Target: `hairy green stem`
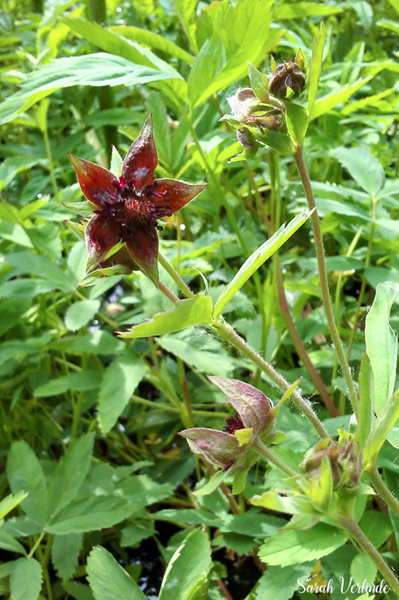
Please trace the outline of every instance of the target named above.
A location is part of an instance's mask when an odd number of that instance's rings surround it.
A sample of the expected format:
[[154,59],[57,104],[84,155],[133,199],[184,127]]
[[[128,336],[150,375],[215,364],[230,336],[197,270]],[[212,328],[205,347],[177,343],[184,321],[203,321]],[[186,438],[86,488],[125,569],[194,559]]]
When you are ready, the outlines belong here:
[[[221,319],[210,327],[248,358],[266,374],[276,385],[279,389],[285,392],[292,386],[268,363],[248,345],[242,337],[238,335],[236,331],[227,323]],[[329,437],[327,433],[310,404],[301,395],[296,388],[291,396],[292,401],[297,407],[311,423],[321,438]]]
[[[279,389],[285,392],[292,386],[268,363],[246,343],[244,339],[222,318],[221,318],[209,326],[212,330],[216,332],[227,341],[248,358],[276,384]],[[301,410],[304,415],[311,423],[321,438],[329,437],[322,424],[313,410],[309,402],[302,398],[297,388],[291,395],[293,403]],[[187,287],[175,271],[173,278],[182,291]],[[161,264],[168,266],[168,272],[172,275],[173,268],[163,256]],[[195,296],[189,289],[190,297],[195,297]],[[183,287],[179,284],[183,282]]]
[[387,582],[396,595],[399,596],[399,581],[381,555],[352,518],[346,517],[340,517],[337,522],[350,536],[360,547],[363,551],[369,555],[381,574]]
[[348,390],[353,409],[358,417],[359,407],[359,401],[352,378],[351,372],[337,328],[331,303],[324,252],[324,247],[319,217],[307,169],[304,160],[302,147],[300,145],[295,152],[294,156],[302,182],[307,200],[309,209],[313,211],[311,216],[313,228],[317,259],[320,281],[320,285],[325,313],[336,352],[338,356]]
[[268,461],[276,466],[290,476],[296,477],[299,474],[277,457],[259,440],[254,443],[253,447],[258,453],[265,457]]
[[385,502],[390,509],[399,517],[399,502],[394,496],[385,483],[379,472],[376,463],[366,470],[373,487],[378,494]]
[[189,288],[177,272],[163,256],[160,252],[158,255],[158,261],[167,272],[183,293],[187,298],[194,298],[195,295]]

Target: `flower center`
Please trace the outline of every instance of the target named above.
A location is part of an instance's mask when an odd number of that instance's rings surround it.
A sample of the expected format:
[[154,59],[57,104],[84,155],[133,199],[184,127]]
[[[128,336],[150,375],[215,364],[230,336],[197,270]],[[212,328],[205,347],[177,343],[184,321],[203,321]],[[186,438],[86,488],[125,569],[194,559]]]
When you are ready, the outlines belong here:
[[155,212],[155,207],[153,203],[147,200],[142,200],[138,198],[134,198],[124,203],[124,211],[126,216],[126,220],[129,221],[138,226],[143,225],[154,224],[156,219]]
[[230,416],[225,420],[225,424],[224,428],[225,432],[232,434],[234,434],[236,430],[244,429],[245,427],[243,423],[241,418],[237,412],[235,415]]

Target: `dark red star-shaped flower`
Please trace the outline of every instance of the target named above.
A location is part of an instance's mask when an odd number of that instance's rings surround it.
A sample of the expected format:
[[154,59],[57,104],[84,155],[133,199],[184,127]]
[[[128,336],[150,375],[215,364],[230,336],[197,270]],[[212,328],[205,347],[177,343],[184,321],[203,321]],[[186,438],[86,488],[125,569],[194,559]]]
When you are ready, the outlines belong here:
[[[110,251],[120,242],[124,243],[133,267],[137,265],[154,283],[158,285],[158,238],[157,229],[161,229],[157,223],[158,219],[171,215],[186,205],[204,189],[206,185],[193,185],[170,179],[153,179],[158,160],[154,141],[152,119],[150,115],[144,124],[139,136],[131,146],[124,160],[120,177],[98,165],[73,156],[68,155],[76,172],[81,189],[86,198],[96,206],[95,213],[88,223],[85,232],[88,253],[87,270],[102,262]],[[123,264],[126,265],[126,251],[124,251]]]

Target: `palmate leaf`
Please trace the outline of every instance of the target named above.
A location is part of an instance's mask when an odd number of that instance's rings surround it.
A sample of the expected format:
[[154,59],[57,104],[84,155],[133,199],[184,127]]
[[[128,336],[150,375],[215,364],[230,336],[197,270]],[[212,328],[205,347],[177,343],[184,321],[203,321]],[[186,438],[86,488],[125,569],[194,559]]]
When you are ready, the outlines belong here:
[[59,89],[78,85],[97,86],[137,85],[157,81],[179,78],[179,74],[162,71],[149,67],[135,64],[128,60],[119,56],[99,52],[99,53],[75,57],[57,59],[31,73],[21,84],[21,89],[3,102],[0,106],[0,125],[12,120],[19,114],[25,111],[35,103]]
[[276,233],[272,236],[263,244],[247,259],[233,279],[223,290],[216,303],[213,312],[214,320],[218,317],[233,297],[260,266],[278,250],[306,221],[311,215],[311,211],[305,210],[294,218],[288,225],[282,225]]
[[225,89],[234,82],[247,74],[247,60],[256,65],[264,58],[271,16],[272,1],[267,0],[239,0],[236,5],[230,5],[226,11],[221,10],[213,24],[213,34],[205,42],[196,58],[189,77],[189,101],[192,108],[203,102],[218,91]]
[[376,156],[362,148],[345,148],[341,147],[336,149],[335,154],[337,158],[347,170],[353,178],[372,198],[376,198],[384,186],[385,180],[385,175],[384,170]]
[[49,526],[46,527],[46,532],[61,535],[99,530],[110,527],[123,520],[129,516],[135,508],[131,503],[120,497],[112,496],[92,496],[92,497],[81,500],[71,504],[61,511]]

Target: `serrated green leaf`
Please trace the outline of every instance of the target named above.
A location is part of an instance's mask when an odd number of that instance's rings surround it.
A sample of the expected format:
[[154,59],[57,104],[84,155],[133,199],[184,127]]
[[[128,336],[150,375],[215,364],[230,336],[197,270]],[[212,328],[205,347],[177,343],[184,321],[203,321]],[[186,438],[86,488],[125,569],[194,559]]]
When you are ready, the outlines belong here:
[[383,187],[385,182],[385,173],[377,157],[370,152],[363,148],[344,148],[343,147],[335,149],[335,154],[338,159],[348,171],[355,180],[372,198],[376,198]]
[[1,549],[26,555],[26,551],[23,545],[10,535],[1,531],[0,532],[0,547]]
[[51,553],[53,566],[57,570],[59,577],[63,580],[70,579],[73,575],[78,564],[79,555],[83,542],[83,533],[72,533],[67,535],[55,535],[52,544],[52,549]]
[[196,58],[191,70],[189,78],[189,97],[191,109],[195,107],[217,92],[225,89],[234,82],[246,75],[248,61],[255,65],[261,61],[264,55],[271,19],[271,13],[272,3],[268,0],[240,0],[234,5],[229,5],[228,10],[220,11],[218,18],[213,24],[213,34],[206,40]]
[[106,433],[112,429],[144,375],[145,369],[145,363],[132,351],[127,350],[116,360],[114,360],[104,373],[101,383],[98,401],[99,420],[102,431]]
[[90,54],[56,59],[50,63],[42,66],[28,75],[21,85],[21,89],[3,102],[0,106],[0,125],[12,120],[19,114],[25,111],[41,99],[51,94],[58,89],[79,85],[100,86],[134,85],[170,79],[179,78],[178,73],[165,72],[146,66],[135,64],[124,58],[110,54],[101,52],[94,54]]
[[347,538],[346,534],[331,526],[319,523],[309,530],[300,531],[292,530],[283,530],[276,533],[263,544],[259,551],[259,556],[261,560],[271,565],[278,565],[283,567],[304,562],[318,559],[331,553],[347,542]]
[[172,310],[164,313],[155,314],[152,320],[140,325],[135,326],[130,332],[119,334],[123,338],[137,338],[163,335],[201,324],[208,324],[212,322],[212,302],[209,296],[196,296],[196,298],[180,300],[176,302]]
[[108,551],[98,545],[91,552],[87,561],[87,575],[90,587],[96,600],[146,600],[146,597],[135,582],[130,576],[119,564],[113,556]]
[[95,600],[92,592],[88,586],[78,583],[74,581],[65,581],[62,585],[66,592],[73,598],[77,600]]
[[40,564],[34,558],[22,558],[15,561],[13,569],[10,578],[10,588],[12,600],[36,600],[39,596],[42,584],[42,570]]
[[34,391],[34,397],[48,397],[60,395],[70,390],[85,391],[95,389],[99,386],[100,372],[91,370],[69,374],[50,381],[38,387]]
[[208,482],[203,486],[195,490],[194,495],[197,496],[204,496],[209,494],[213,492],[222,482],[227,475],[227,471],[222,470],[214,474]]
[[100,308],[101,302],[98,300],[84,300],[80,301],[77,301],[68,308],[65,319],[65,326],[71,331],[75,331],[87,325],[94,317]]
[[301,106],[293,102],[286,102],[287,123],[288,131],[296,144],[300,146],[302,145],[306,134],[309,119],[307,111]]
[[196,529],[186,537],[181,546],[177,549],[170,562],[166,570],[162,583],[159,598],[159,600],[175,600],[179,599],[196,600],[205,599],[207,595],[207,579],[212,564],[211,557],[211,549],[208,537],[204,531]]
[[129,40],[140,43],[153,49],[159,50],[177,58],[185,62],[190,65],[192,65],[194,61],[194,57],[192,56],[182,48],[178,46],[163,36],[161,36],[151,31],[132,26],[116,26],[109,28],[112,32],[120,35]]
[[360,586],[362,586],[366,580],[368,585],[370,586],[374,584],[374,581],[377,574],[377,568],[376,566],[368,554],[364,553],[360,553],[352,560],[350,571],[353,578],[354,583]]
[[213,312],[214,320],[218,317],[233,297],[260,266],[278,250],[306,221],[309,217],[311,213],[309,211],[305,211],[298,215],[287,225],[282,225],[276,233],[272,236],[253,253],[245,262],[230,283],[224,288],[215,305]]
[[255,600],[290,600],[293,596],[296,590],[301,589],[299,585],[302,582],[308,577],[313,567],[313,563],[306,563],[299,565],[292,565],[287,567],[269,566],[267,570],[262,576],[259,581],[256,590]]
[[67,450],[65,454],[61,459],[50,480],[49,487],[49,512],[53,519],[58,513],[75,499],[88,473],[91,461],[95,436],[95,433],[87,433],[79,437]]
[[7,474],[11,489],[13,493],[24,492],[29,495],[21,502],[21,506],[27,515],[35,521],[39,523],[45,523],[47,512],[47,505],[48,501],[47,486],[42,468],[35,454],[25,441],[18,441],[12,445],[8,455],[7,468]]
[[133,511],[135,507],[124,499],[116,496],[95,496],[72,503],[60,512],[50,525],[46,527],[46,532],[61,535],[99,530],[110,527],[123,520],[129,516]]

